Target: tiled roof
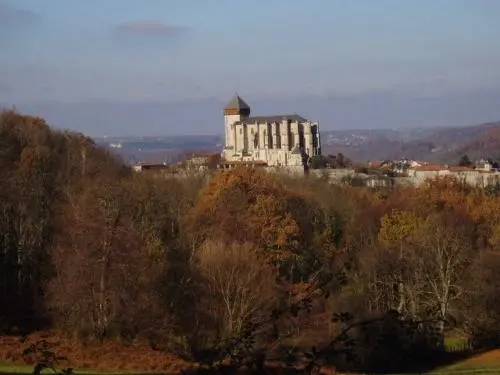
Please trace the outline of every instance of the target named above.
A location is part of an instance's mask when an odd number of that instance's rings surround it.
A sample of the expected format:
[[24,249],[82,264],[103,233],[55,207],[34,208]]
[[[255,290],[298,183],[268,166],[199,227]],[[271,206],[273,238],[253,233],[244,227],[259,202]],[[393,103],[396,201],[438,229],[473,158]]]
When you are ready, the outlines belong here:
[[429,164],[420,166],[410,168],[411,170],[420,171],[436,171],[447,170],[447,167],[443,165]]
[[233,109],[240,110],[250,110],[249,106],[241,97],[236,94],[235,95],[228,103],[224,109],[227,110],[235,110]]

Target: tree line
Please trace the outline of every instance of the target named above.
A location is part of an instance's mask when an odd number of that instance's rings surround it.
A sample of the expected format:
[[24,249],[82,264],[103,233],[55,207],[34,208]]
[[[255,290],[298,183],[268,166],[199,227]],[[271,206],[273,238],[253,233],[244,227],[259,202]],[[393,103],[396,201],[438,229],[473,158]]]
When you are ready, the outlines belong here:
[[[308,347],[309,358],[324,349],[337,367],[373,369],[390,363],[401,367],[430,353],[444,352],[447,337],[466,337],[471,348],[483,348],[497,345],[500,331],[500,279],[495,272],[500,265],[500,196],[470,187],[451,179],[431,180],[419,188],[370,188],[345,185],[333,186],[317,178],[290,179],[251,168],[239,168],[202,177],[166,179],[154,174],[132,172],[120,160],[81,134],[51,129],[42,119],[7,110],[0,114],[0,328],[3,334],[24,334],[47,327],[97,345],[111,338],[147,340],[153,349],[175,352],[194,361],[223,360],[244,356],[283,357]],[[396,352],[407,355],[398,363]]]

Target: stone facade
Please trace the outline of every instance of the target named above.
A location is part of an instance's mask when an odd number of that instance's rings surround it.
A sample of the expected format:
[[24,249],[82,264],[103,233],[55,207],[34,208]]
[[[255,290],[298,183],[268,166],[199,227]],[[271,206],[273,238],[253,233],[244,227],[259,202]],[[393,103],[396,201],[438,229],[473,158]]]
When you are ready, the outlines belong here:
[[500,184],[500,173],[496,172],[481,170],[474,170],[464,167],[431,168],[421,167],[417,167],[415,168],[410,168],[407,173],[409,178],[411,178],[413,185],[417,186],[430,179],[449,177],[453,177],[462,182],[474,187],[483,188]]
[[236,94],[224,109],[225,129],[225,146],[223,152],[223,157],[226,161],[263,162],[270,166],[276,166],[291,167],[304,166],[308,158],[321,154],[321,147],[319,125],[319,121],[310,121],[298,115],[259,116],[255,117],[250,117],[250,107]]

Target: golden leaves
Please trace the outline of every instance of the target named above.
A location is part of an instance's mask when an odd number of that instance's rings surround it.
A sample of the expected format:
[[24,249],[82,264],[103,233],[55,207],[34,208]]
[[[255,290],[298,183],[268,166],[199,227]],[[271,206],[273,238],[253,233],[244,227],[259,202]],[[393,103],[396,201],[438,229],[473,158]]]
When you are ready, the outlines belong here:
[[19,165],[21,169],[26,170],[36,168],[42,168],[48,165],[50,161],[51,154],[49,148],[45,146],[41,146],[31,147],[28,146],[23,148],[20,156]]
[[297,249],[301,232],[298,217],[303,205],[304,199],[278,182],[275,176],[270,175],[265,172],[249,168],[238,168],[232,171],[219,173],[202,189],[195,205],[189,214],[188,221],[191,228],[200,228],[199,234],[201,242],[207,238],[223,238],[228,241],[249,242],[253,243],[264,249],[285,252]]
[[489,243],[493,250],[500,251],[500,222],[497,223],[497,224],[493,226],[491,236],[489,240]]
[[387,246],[395,245],[407,240],[421,228],[422,224],[422,220],[413,212],[395,210],[390,213],[383,216],[381,221],[381,225],[379,233],[379,241]]

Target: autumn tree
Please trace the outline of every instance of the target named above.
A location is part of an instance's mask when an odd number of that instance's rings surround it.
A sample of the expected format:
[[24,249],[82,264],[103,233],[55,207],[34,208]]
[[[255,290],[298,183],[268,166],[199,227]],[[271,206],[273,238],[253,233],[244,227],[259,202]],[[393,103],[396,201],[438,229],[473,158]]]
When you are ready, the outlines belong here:
[[2,176],[0,183],[0,223],[0,272],[3,301],[1,303],[4,316],[9,321],[24,325],[36,325],[43,313],[43,295],[40,285],[44,282],[47,275],[48,253],[53,227],[53,206],[57,198],[58,188],[56,182],[58,162],[58,155],[52,152],[51,148],[55,144],[53,134],[43,120],[37,117],[23,116],[13,111],[0,113],[0,172]]
[[445,322],[455,315],[459,306],[458,301],[465,296],[467,290],[462,278],[467,274],[470,263],[473,257],[471,235],[471,229],[464,217],[450,211],[433,215],[426,219],[425,223],[417,240],[418,245],[415,252],[417,272],[421,274],[425,281],[426,289],[426,298],[422,300],[422,304],[428,307],[429,313],[439,319],[439,325],[442,336],[444,337]]
[[[471,195],[474,189],[463,181],[453,176],[446,176],[426,180],[422,186],[418,190],[416,196],[417,201],[421,206],[421,212],[429,213],[436,212],[448,209],[453,209],[458,211],[463,210],[466,205],[467,197]],[[422,202],[427,203],[422,206]]]
[[[146,338],[153,348],[202,355],[248,336],[248,329],[258,330],[258,349],[315,346],[334,336],[340,326],[330,318],[340,310],[380,322],[371,330],[357,332],[357,350],[369,367],[390,357],[401,345],[424,354],[437,347],[422,320],[438,327],[441,349],[445,332],[454,325],[468,333],[476,347],[495,345],[500,331],[498,305],[500,287],[496,273],[500,243],[500,198],[494,189],[476,189],[453,177],[429,179],[417,188],[368,189],[364,186],[333,185],[311,174],[300,179],[269,173],[263,169],[242,167],[227,171],[217,171],[202,177],[168,178],[160,174],[134,174],[120,160],[80,133],[53,130],[41,118],[4,110],[0,117],[0,330],[11,333],[16,326],[24,333],[37,328],[56,327],[68,333],[104,340],[111,336]],[[327,158],[333,167],[345,167],[350,163],[341,154]],[[390,345],[379,350],[379,338],[390,336]],[[408,342],[404,332],[410,325],[414,328]],[[277,319],[271,326],[265,319]]]
[[192,245],[196,248],[208,239],[220,240],[227,243],[235,242],[240,243],[248,242],[258,247],[267,254],[268,259],[278,267],[295,263],[298,259],[308,254],[304,252],[311,235],[310,226],[310,212],[307,198],[300,193],[287,188],[276,177],[259,170],[250,168],[239,168],[228,172],[220,172],[202,189],[193,208],[186,217],[186,231],[190,233],[193,241]]
[[499,345],[500,325],[500,306],[498,302],[500,298],[500,280],[498,277],[498,267],[500,267],[500,254],[495,251],[486,251],[478,256],[473,260],[470,275],[467,281],[469,288],[469,292],[464,294],[460,321],[465,332],[470,334],[473,347],[478,348],[495,348]]
[[55,212],[64,200],[67,192],[78,190],[86,178],[92,178],[104,174],[111,178],[125,175],[127,169],[117,159],[95,145],[90,139],[74,133],[53,131],[41,117],[25,116],[11,110],[0,112],[0,172],[2,176],[0,183],[0,248],[0,275],[3,301],[0,302],[9,322],[15,321],[21,326],[39,326],[44,320],[44,293],[43,286],[51,275],[50,253],[56,226]]
[[219,241],[209,240],[198,250],[193,258],[193,266],[197,271],[201,289],[197,312],[198,317],[195,321],[200,322],[202,326],[195,330],[209,336],[205,338],[212,345],[216,345],[225,340],[239,338],[249,324],[257,324],[269,319],[272,310],[276,305],[277,289],[275,272],[255,246],[247,243],[241,244],[235,243],[229,244]]
[[483,192],[476,192],[468,196],[465,207],[467,214],[475,225],[477,239],[476,246],[481,247],[479,248],[488,247],[497,248],[499,243],[498,236],[498,223],[500,223],[500,201],[499,197],[486,194]]
[[[379,235],[379,242],[388,249],[393,249],[396,251],[393,265],[394,269],[393,280],[396,284],[397,295],[395,309],[401,314],[405,308],[408,308],[407,304],[408,302],[406,297],[414,291],[407,287],[413,283],[408,279],[412,277],[411,263],[409,254],[412,250],[410,247],[414,244],[416,234],[420,230],[421,220],[414,213],[406,211],[394,211],[382,217]],[[415,301],[410,301],[411,304],[415,305]],[[384,257],[388,261],[388,257]]]
[[49,302],[54,317],[61,327],[66,328],[74,332],[93,336],[102,341],[107,335],[132,331],[142,323],[138,319],[133,320],[133,315],[152,311],[154,307],[154,291],[155,274],[160,274],[163,254],[154,251],[155,245],[147,234],[143,235],[132,219],[133,199],[117,181],[101,180],[87,186],[81,193],[69,198],[68,205],[62,208],[60,220],[62,230],[57,234],[52,259],[56,274],[49,286]]
[[[196,318],[196,303],[200,298],[195,283],[198,275],[196,269],[192,267],[193,251],[188,240],[189,235],[183,232],[182,223],[183,217],[191,208],[201,188],[206,183],[203,179],[196,177],[188,177],[180,179],[162,179],[148,174],[138,174],[121,183],[129,193],[131,216],[135,229],[141,233],[142,249],[161,269],[158,274],[153,272],[149,274],[153,279],[152,290],[144,291],[154,293],[160,300],[160,308],[164,317],[157,322],[151,321],[147,314],[142,318],[138,318],[140,322],[149,324],[150,328],[148,334],[155,347],[170,347],[179,345],[185,350],[185,337],[190,335],[193,328],[193,322]],[[158,277],[158,283],[153,282]]]

